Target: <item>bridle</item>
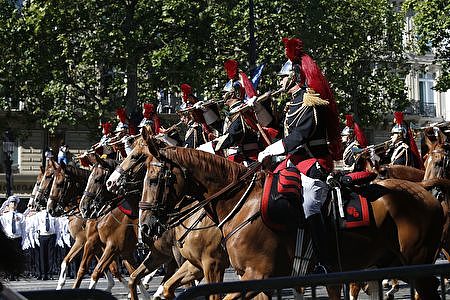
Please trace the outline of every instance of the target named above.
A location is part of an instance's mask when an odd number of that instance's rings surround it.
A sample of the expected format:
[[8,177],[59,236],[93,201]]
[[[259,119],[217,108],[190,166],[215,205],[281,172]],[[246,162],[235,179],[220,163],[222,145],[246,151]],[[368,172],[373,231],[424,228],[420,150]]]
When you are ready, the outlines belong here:
[[63,183],[57,183],[55,187],[58,192],[56,196],[50,195],[49,200],[56,203],[55,212],[62,212],[59,216],[68,216],[73,215],[78,213],[78,197],[77,192],[80,187],[81,183],[77,180],[73,179],[71,175],[64,172]]
[[431,151],[431,156],[438,155],[442,155],[442,163],[439,163],[439,165],[435,164],[435,167],[438,167],[437,176],[437,178],[448,178],[449,169],[450,165],[449,151],[447,144],[444,145],[444,146],[439,149],[435,149]]
[[[120,163],[116,168],[115,171],[120,174],[119,182],[118,183],[119,189],[118,194],[125,194],[125,192],[127,184],[130,185],[134,185],[139,184],[139,182],[131,181],[128,179],[133,178],[133,174],[137,174],[142,171],[145,166],[145,162],[146,156],[145,154],[139,154],[138,158],[134,158],[130,159],[131,166],[124,170]],[[139,168],[136,170],[134,170],[138,164],[140,164]],[[136,191],[139,192],[141,191]]]
[[168,196],[173,188],[173,185],[176,180],[176,177],[172,170],[171,162],[151,162],[150,165],[152,166],[159,167],[158,175],[154,178],[148,178],[145,184],[148,184],[150,186],[156,186],[156,193],[155,195],[156,203],[149,203],[145,201],[139,201],[139,208],[144,211],[148,210],[152,211],[153,215],[158,219],[167,217]]
[[35,203],[37,199],[37,205],[43,206],[43,203],[47,204],[48,198],[47,200],[47,195],[49,195],[52,185],[54,179],[55,171],[54,169],[50,175],[45,175],[44,173],[44,180],[48,180],[48,185],[43,190],[40,186],[38,189],[37,194],[35,198]]

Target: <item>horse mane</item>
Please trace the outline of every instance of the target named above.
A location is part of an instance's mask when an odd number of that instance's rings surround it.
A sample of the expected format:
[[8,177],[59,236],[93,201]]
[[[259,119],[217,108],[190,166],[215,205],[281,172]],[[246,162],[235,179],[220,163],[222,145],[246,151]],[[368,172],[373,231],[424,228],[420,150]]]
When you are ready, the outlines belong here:
[[79,179],[87,181],[88,177],[89,178],[91,171],[68,164],[69,165],[66,165],[64,172]]
[[172,146],[174,147],[167,147],[160,150],[164,156],[178,164],[191,170],[196,170],[203,174],[207,174],[209,178],[214,178],[214,181],[220,180],[224,181],[230,179],[233,181],[238,179],[240,175],[244,174],[248,169],[244,166],[233,162],[223,157],[195,149],[178,147]]

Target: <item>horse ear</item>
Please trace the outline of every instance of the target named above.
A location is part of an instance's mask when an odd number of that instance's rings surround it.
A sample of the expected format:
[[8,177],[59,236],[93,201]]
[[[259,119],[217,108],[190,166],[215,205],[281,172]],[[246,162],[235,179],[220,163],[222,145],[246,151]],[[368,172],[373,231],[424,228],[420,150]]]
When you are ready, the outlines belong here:
[[51,159],[50,160],[52,167],[56,170],[59,166],[55,161],[53,158]]
[[159,159],[161,158],[160,152],[161,148],[158,146],[157,141],[157,140],[152,137],[147,140],[147,144],[149,152],[155,157]]
[[105,169],[109,169],[109,167],[105,160],[102,158],[96,153],[94,153],[96,162],[101,166],[105,168]]
[[152,133],[150,127],[144,126],[143,125],[141,134],[144,140],[147,141],[152,135]]
[[45,169],[41,164],[40,169],[41,173],[44,174],[45,173]]

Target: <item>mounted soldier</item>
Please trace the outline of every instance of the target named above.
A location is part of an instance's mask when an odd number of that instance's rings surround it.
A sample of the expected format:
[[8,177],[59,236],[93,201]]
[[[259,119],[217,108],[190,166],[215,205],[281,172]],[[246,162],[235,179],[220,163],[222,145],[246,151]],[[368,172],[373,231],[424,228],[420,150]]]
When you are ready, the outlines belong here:
[[203,144],[208,143],[208,136],[203,127],[202,124],[195,121],[195,110],[181,110],[177,113],[180,115],[181,121],[183,123],[187,126],[187,130],[185,136],[184,141],[182,146],[188,148],[196,148]]
[[110,140],[110,145],[113,145],[113,148],[118,154],[116,158],[120,160],[122,158],[126,157],[132,150],[130,141],[129,140],[130,135],[129,130],[128,119],[126,115],[126,112],[124,108],[118,108],[116,111],[116,116],[119,122],[116,127],[114,132],[115,136]]
[[142,112],[143,116],[143,118],[138,126],[139,130],[142,130],[142,126],[143,127],[147,125],[150,125],[154,134],[157,134],[161,132],[161,129],[160,120],[154,109],[154,105],[150,103],[144,103],[142,107],[143,108]]
[[[202,135],[206,136],[206,142],[211,141],[218,136],[219,132],[215,128],[220,128],[220,126],[223,126],[219,115],[218,110],[217,112],[208,106],[204,106],[205,102],[201,101],[193,94],[191,86],[185,83],[181,84],[182,98],[183,103],[179,112],[185,117],[186,117],[192,121],[191,124],[196,124],[195,126],[199,125],[203,132]],[[197,145],[195,148],[203,143],[196,143]],[[186,119],[182,122],[185,123]]]
[[355,156],[363,151],[363,148],[367,147],[367,141],[365,136],[363,132],[359,126],[354,120],[352,115],[346,115],[346,126],[341,133],[342,141],[345,145],[343,155],[344,169],[350,171],[359,171],[363,170],[364,166],[357,162]]
[[417,146],[413,137],[411,130],[404,120],[404,116],[402,112],[394,112],[394,122],[395,124],[391,131],[390,147],[387,149],[384,160],[382,161],[384,164],[397,165],[402,165],[409,166],[421,169],[423,168],[423,163],[419,154]]
[[330,251],[328,232],[321,213],[321,208],[327,198],[328,187],[325,181],[328,175],[333,169],[333,160],[341,159],[342,155],[341,149],[342,145],[340,136],[337,106],[328,83],[315,61],[303,51],[303,42],[297,38],[282,38],[288,60],[283,66],[279,74],[284,77],[281,82],[283,91],[292,97],[286,105],[287,112],[284,123],[285,137],[269,146],[257,156],[260,163],[268,156],[287,155],[286,159],[277,167],[276,172],[289,167],[296,167],[301,174],[303,197],[303,207],[307,225],[311,233],[314,249],[319,261],[315,271],[317,273],[329,272],[334,263],[333,256]]
[[181,86],[182,94],[182,98],[183,102],[181,106],[181,110],[192,110],[191,114],[194,121],[202,125],[204,132],[207,134],[209,142],[210,141],[217,137],[219,133],[223,126],[223,123],[220,117],[220,114],[218,110],[217,103],[213,101],[209,102],[205,102],[198,99],[194,94],[190,85],[183,83]]
[[243,101],[248,91],[250,97],[254,97],[254,92],[250,82],[246,75],[238,67],[238,63],[234,60],[230,59],[225,62],[224,67],[227,73],[228,81],[223,90],[225,93],[223,97],[226,106],[228,107],[229,111],[224,124],[223,135],[216,139],[215,152],[226,149],[226,155],[229,160],[247,165],[256,160],[259,151],[258,138],[257,132],[251,128],[246,120],[246,115],[237,111],[244,105]]

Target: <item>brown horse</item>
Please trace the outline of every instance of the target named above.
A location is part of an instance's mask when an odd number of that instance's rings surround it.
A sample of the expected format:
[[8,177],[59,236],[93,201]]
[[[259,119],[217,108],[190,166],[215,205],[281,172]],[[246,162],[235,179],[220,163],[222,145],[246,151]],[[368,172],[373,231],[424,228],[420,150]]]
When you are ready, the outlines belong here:
[[[134,273],[136,263],[134,257],[134,253],[137,243],[137,228],[138,218],[125,214],[120,208],[116,208],[100,219],[97,223],[98,236],[104,249],[103,253],[96,266],[91,276],[91,280],[89,288],[95,288],[97,282],[100,276],[110,264],[120,255],[123,259],[125,266],[130,274]],[[82,212],[89,202],[96,200],[97,196],[105,197],[105,201],[112,200],[116,196],[108,191],[107,192],[105,182],[118,163],[117,161],[109,159],[103,160],[98,158],[98,162],[92,170],[79,205]],[[138,212],[137,204],[137,200],[127,202],[132,204],[136,201],[136,206],[130,210]],[[145,287],[141,286],[141,292],[146,293]],[[134,196],[127,196],[131,198]]]
[[[172,240],[165,238],[156,240],[155,243],[148,243],[154,253],[165,252],[161,249],[161,245],[171,241],[171,246],[180,246],[179,251],[188,261],[184,263],[176,273],[164,285],[164,296],[167,298],[173,298],[175,288],[179,286],[205,277],[206,282],[210,283],[223,281],[223,275],[226,267],[229,265],[227,256],[221,244],[221,233],[213,224],[211,220],[202,212],[197,212],[192,216],[183,224],[172,229],[167,230],[164,234],[167,236],[173,236]],[[135,142],[133,150],[107,182],[108,188],[114,190],[118,190],[118,185],[122,182],[123,174],[126,174],[141,161],[143,157],[147,159],[147,170],[152,164],[153,156],[149,153],[148,148],[144,140],[141,138]],[[133,294],[133,285],[136,280],[142,277],[145,270],[150,270],[155,267],[162,261],[157,258],[153,258],[150,265],[144,261],[138,269],[131,275],[129,284]],[[148,189],[153,190],[155,186],[153,181],[147,179],[148,176],[153,176],[147,173],[144,182],[144,187],[142,195],[143,200],[149,193]],[[143,237],[149,237],[153,236],[148,226],[143,228]],[[164,254],[168,255],[167,250]]]
[[[265,174],[257,171],[250,181],[246,168],[220,157],[196,150],[173,147],[157,150],[149,140],[150,151],[158,158],[148,172],[154,174],[154,181],[161,173],[166,172],[166,178],[174,178],[158,188],[164,191],[154,195],[147,205],[153,209],[141,213],[141,222],[149,224],[165,221],[167,212],[175,209],[182,199],[205,199],[201,207],[206,206],[221,225],[231,263],[243,280],[260,279],[275,276],[286,276],[291,273],[294,252],[295,232],[277,232],[268,228],[260,218],[260,202]],[[433,263],[438,251],[444,218],[441,208],[432,195],[419,185],[407,181],[388,179],[377,184],[384,191],[383,195],[371,202],[372,217],[372,226],[342,232],[341,249],[343,270],[361,269],[373,266],[402,265]],[[424,298],[438,297],[435,278],[422,278],[416,282],[417,291]],[[250,184],[254,186],[238,210],[234,209]],[[227,191],[226,196],[211,196],[225,188]],[[335,290],[329,289],[330,297],[339,298]],[[237,294],[227,296],[227,299],[241,296]],[[254,296],[254,292],[249,292],[246,297]],[[381,258],[389,263],[381,264]]]
[[[47,209],[52,216],[57,217],[69,213],[69,231],[72,237],[75,241],[70,250],[64,258],[61,264],[61,271],[56,290],[62,289],[65,283],[67,270],[70,263],[74,260],[84,247],[87,239],[85,227],[86,227],[86,220],[78,217],[73,212],[78,209],[78,205],[88,179],[90,172],[86,170],[63,164],[59,165],[53,161],[52,163],[54,170],[53,174],[54,178],[49,194],[47,205]],[[109,267],[110,270],[119,281],[123,282],[122,276],[118,270],[115,260]],[[106,277],[108,280],[108,286],[106,290],[110,292],[114,285],[114,281],[109,273],[105,272]],[[101,254],[101,249],[96,246],[95,253],[98,258]],[[82,279],[85,273],[76,277]],[[87,253],[90,248],[86,248]]]

